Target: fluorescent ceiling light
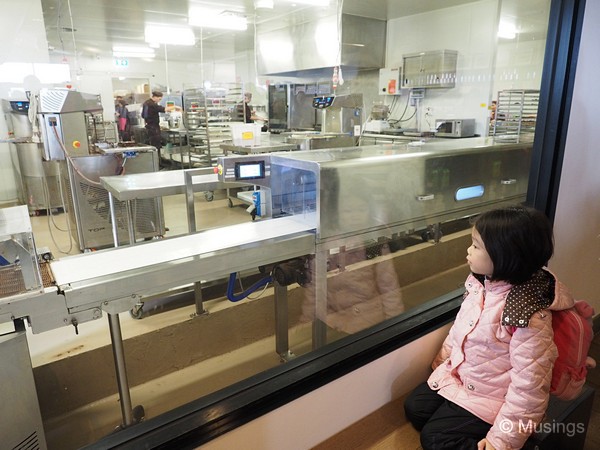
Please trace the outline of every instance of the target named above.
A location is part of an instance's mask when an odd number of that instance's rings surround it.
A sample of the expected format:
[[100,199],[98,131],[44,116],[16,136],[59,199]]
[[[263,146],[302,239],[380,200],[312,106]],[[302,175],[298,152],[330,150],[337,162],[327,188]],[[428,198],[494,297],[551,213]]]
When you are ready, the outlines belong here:
[[516,26],[512,23],[505,22],[501,21],[499,25],[498,33],[498,37],[500,38],[509,39],[515,39],[517,32]]
[[286,0],[290,3],[300,4],[318,6],[329,6],[330,2],[330,0]]
[[0,82],[23,84],[27,77],[32,76],[37,77],[38,81],[43,84],[47,84],[67,82],[71,80],[70,69],[68,64],[45,63],[33,63],[5,62],[0,65]]
[[254,5],[256,10],[257,9],[273,9],[274,7],[274,1],[272,0],[255,0]]
[[155,57],[155,50],[149,47],[133,46],[124,46],[114,45],[113,48],[113,56],[118,58],[131,57],[147,58],[151,58]]
[[177,27],[155,24],[150,24],[145,26],[145,41],[149,43],[155,43],[188,46],[193,46],[195,43],[195,37],[192,29],[187,27]]
[[242,15],[232,11],[211,9],[195,6],[190,6],[189,11],[189,25],[205,28],[212,28],[232,30],[238,30],[242,31],[247,29],[247,19]]

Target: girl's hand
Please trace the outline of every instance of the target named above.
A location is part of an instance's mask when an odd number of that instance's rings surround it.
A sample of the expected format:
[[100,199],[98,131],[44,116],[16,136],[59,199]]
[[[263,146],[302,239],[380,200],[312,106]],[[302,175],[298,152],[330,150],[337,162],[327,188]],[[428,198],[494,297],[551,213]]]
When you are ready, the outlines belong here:
[[480,450],[495,450],[495,449],[485,438],[478,442],[477,449]]

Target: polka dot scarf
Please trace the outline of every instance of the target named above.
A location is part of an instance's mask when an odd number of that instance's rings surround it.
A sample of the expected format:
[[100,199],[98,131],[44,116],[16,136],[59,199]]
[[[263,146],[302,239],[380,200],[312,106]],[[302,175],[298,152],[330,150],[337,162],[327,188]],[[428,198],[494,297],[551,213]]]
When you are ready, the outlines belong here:
[[548,308],[554,300],[555,280],[549,273],[543,270],[539,270],[526,282],[513,286],[507,297],[506,304],[503,311],[502,318],[502,325],[507,326],[513,326],[523,328],[527,327],[531,316],[536,312]]

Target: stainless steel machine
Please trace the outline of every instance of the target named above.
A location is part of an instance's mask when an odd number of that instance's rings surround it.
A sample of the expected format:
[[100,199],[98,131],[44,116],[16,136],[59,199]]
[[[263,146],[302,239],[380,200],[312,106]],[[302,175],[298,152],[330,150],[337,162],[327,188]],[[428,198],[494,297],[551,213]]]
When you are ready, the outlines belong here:
[[274,218],[290,218],[315,224],[315,250],[308,263],[314,296],[313,347],[318,348],[326,343],[328,307],[328,270],[351,258],[348,253],[360,248],[367,259],[371,247],[392,243],[405,236],[423,230],[424,236],[439,240],[441,224],[474,215],[501,205],[523,202],[525,198],[532,146],[491,145],[491,141],[477,138],[459,143],[430,143],[416,146],[412,145],[359,147],[226,158],[220,159],[218,169],[223,181],[251,181],[262,188],[260,197],[270,199],[270,207],[264,208]]
[[[257,166],[252,172],[253,183],[271,191],[273,217],[312,213],[316,215],[317,242],[323,242],[357,234],[385,230],[389,234],[424,229],[432,225],[479,213],[498,204],[523,201],[526,190],[531,146],[491,145],[485,138],[475,138],[454,142],[433,142],[421,145],[395,145],[356,147],[234,157],[219,159],[219,170],[223,181],[243,181],[246,167]],[[367,198],[372,212],[356,222],[353,205],[357,198]]]
[[[71,233],[81,251],[114,246],[108,195],[107,191],[101,186],[99,177],[128,173],[154,172],[159,170],[157,150],[152,146],[118,147],[103,141],[105,134],[103,129],[102,108],[99,95],[60,89],[42,89],[36,99],[37,121],[43,141],[43,154],[36,159],[52,164],[60,188],[61,202],[68,213]],[[164,222],[161,199],[137,201],[134,206],[134,226],[139,237],[143,239],[164,235]],[[128,227],[123,202],[115,204],[119,242],[128,242]]]
[[64,160],[67,156],[81,156],[90,154],[92,145],[99,140],[97,126],[103,122],[98,116],[101,116],[102,107],[99,95],[83,93],[76,91],[57,89],[42,89],[38,95],[37,111],[39,124],[44,144],[44,160]]
[[[0,366],[0,399],[2,445],[8,448],[27,448],[46,449],[44,431],[38,401],[25,329],[22,320],[16,320],[8,330],[6,326],[0,327],[0,357],[3,362]],[[27,206],[22,206],[0,209],[0,304],[7,301],[42,295],[43,289],[41,276]],[[6,317],[2,317],[0,322],[5,322]]]
[[[108,192],[102,185],[99,177],[119,175],[123,173],[140,173],[155,172],[159,170],[158,152],[151,146],[138,146],[136,147],[120,147],[102,149],[103,154],[99,154],[71,157],[60,164],[62,180],[69,180],[63,184],[64,192],[71,232],[81,251],[115,246]],[[134,233],[138,239],[148,239],[165,234],[164,218],[161,198],[135,199],[131,206]],[[129,243],[127,205],[120,201],[114,201],[114,210],[119,244]]]
[[45,157],[44,143],[33,139],[32,123],[30,119],[30,102],[28,98],[22,100],[3,100],[3,109],[8,119],[9,133],[15,138],[14,151],[16,162],[15,167],[17,178],[21,183],[20,201],[28,206],[30,214],[36,214],[40,211],[50,209],[57,209],[63,206],[60,193],[59,166],[58,162]]

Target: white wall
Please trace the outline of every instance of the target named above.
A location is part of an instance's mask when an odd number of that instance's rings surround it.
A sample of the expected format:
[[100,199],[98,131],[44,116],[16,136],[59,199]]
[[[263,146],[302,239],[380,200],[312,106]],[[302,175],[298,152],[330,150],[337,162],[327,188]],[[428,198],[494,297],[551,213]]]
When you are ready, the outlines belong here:
[[[497,98],[498,91],[508,89],[539,89],[545,48],[545,38],[539,34],[526,36],[512,40],[499,40],[496,35],[497,25],[501,13],[499,0],[489,0],[448,8],[388,21],[386,67],[398,67],[402,65],[402,56],[413,53],[448,49],[458,51],[457,83],[453,89],[427,89],[421,110],[421,131],[427,131],[429,124],[434,125],[435,119],[456,118],[473,118],[477,120],[476,133],[486,136],[489,113],[488,107],[492,100]],[[403,129],[417,126],[413,120],[402,124]],[[432,117],[427,118],[423,115],[428,107],[432,113]],[[405,105],[407,91],[400,103]],[[544,18],[535,18],[543,23]]]
[[394,399],[402,396],[428,377],[431,362],[448,331],[448,325],[403,347],[331,383],[277,409],[206,444],[201,448],[209,450],[225,450],[239,448],[250,450],[302,450],[311,448]]
[[600,30],[597,25],[600,21],[600,2],[587,1],[573,96],[555,220],[555,255],[551,262],[550,266],[569,287],[576,297],[586,299],[592,303],[596,312],[600,313],[600,154],[598,142],[596,117],[600,98],[597,76],[600,71],[600,49],[597,44],[600,40]]
[[[456,118],[477,118],[476,134],[486,135],[489,114],[488,105],[491,99],[493,73],[496,39],[495,34],[498,10],[497,0],[475,2],[464,6],[449,8],[388,21],[386,60],[386,67],[400,67],[402,63],[402,56],[413,53],[448,49],[458,51],[457,78],[456,87],[448,89],[427,89],[422,104],[421,131],[427,131],[428,125],[424,115],[426,108],[430,108],[432,115],[428,122],[434,127],[435,119]],[[412,128],[416,125],[415,120],[402,124],[402,128]],[[403,91],[401,104],[404,105],[408,94]]]

